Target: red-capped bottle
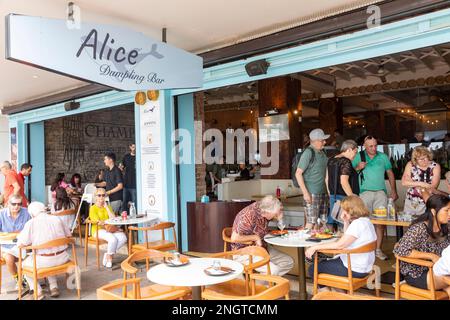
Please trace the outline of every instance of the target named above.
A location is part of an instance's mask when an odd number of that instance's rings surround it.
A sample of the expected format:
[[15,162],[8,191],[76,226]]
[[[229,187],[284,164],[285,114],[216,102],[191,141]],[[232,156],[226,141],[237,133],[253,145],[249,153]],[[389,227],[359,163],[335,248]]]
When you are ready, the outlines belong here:
[[277,186],[276,191],[276,197],[279,199],[281,196],[281,190],[279,186]]

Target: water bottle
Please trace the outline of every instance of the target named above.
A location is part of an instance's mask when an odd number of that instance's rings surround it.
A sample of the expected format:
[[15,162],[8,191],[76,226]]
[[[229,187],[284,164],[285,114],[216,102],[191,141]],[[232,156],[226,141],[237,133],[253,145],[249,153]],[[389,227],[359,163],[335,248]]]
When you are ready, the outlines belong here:
[[394,200],[391,198],[389,198],[388,201],[388,206],[387,210],[388,218],[389,219],[395,220],[395,207]]
[[132,218],[136,218],[136,211],[135,204],[132,202],[130,206],[130,217]]

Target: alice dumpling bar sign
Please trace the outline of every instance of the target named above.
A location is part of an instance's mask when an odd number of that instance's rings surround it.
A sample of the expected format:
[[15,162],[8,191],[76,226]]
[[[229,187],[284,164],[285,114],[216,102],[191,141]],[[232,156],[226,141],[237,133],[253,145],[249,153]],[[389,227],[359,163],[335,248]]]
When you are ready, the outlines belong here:
[[64,20],[13,14],[9,14],[6,18],[6,58],[10,60],[23,63],[86,81],[97,83],[117,89],[129,91],[153,89],[158,90],[163,89],[194,88],[201,87],[203,83],[203,58],[175,47],[152,39],[142,33],[116,26],[85,23],[81,23],[80,29],[68,29]]

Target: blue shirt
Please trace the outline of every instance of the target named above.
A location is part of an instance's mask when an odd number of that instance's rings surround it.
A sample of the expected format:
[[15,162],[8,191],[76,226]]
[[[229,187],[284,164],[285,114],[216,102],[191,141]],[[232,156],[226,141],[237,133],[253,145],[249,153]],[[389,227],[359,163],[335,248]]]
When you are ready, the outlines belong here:
[[[31,217],[26,208],[21,208],[18,215],[15,220],[12,217],[9,208],[6,207],[0,210],[0,232],[10,232],[21,231],[24,227],[26,222],[31,219]],[[7,249],[14,247],[14,245],[2,245],[2,247],[9,248]]]

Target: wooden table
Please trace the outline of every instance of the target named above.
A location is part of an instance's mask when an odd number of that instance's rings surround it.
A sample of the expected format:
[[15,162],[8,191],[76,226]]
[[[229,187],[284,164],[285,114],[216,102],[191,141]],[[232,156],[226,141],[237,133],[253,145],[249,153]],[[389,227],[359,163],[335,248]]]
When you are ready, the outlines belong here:
[[[147,273],[147,278],[153,282],[162,285],[171,286],[192,287],[192,296],[193,300],[201,300],[201,287],[203,286],[212,285],[229,281],[238,277],[242,274],[244,267],[241,263],[229,259],[215,258],[192,258],[187,265],[175,267],[171,267],[164,264],[160,264],[149,269]],[[228,274],[219,276],[213,276],[207,275],[204,271],[206,268],[211,267],[215,260],[219,261],[222,266],[233,269],[235,271]]]
[[403,235],[403,227],[408,227],[410,226],[412,222],[410,221],[401,221],[383,218],[375,218],[371,216],[370,221],[375,225],[395,226],[396,228],[396,234],[397,240],[398,242]]

